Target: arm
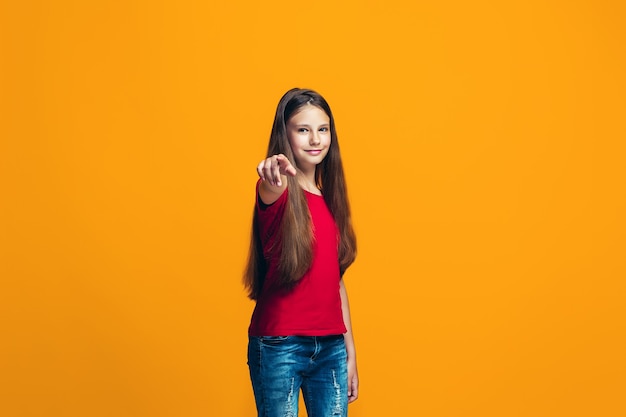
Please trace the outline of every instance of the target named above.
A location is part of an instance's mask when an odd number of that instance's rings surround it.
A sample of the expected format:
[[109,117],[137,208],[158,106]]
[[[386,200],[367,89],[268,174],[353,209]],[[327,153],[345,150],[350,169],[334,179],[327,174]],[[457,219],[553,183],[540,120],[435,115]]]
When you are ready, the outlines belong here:
[[347,292],[342,278],[340,281],[340,293],[342,308],[343,318],[347,331],[344,335],[344,339],[348,358],[347,362],[348,370],[348,402],[350,403],[354,401],[358,398],[358,374],[356,360],[356,354],[354,340],[352,332],[350,310]]
[[295,168],[291,165],[290,161],[282,154],[278,154],[261,161],[257,167],[257,172],[262,181],[259,187],[259,196],[264,203],[269,205],[276,201],[284,191],[287,186],[286,175],[295,176],[296,172]]

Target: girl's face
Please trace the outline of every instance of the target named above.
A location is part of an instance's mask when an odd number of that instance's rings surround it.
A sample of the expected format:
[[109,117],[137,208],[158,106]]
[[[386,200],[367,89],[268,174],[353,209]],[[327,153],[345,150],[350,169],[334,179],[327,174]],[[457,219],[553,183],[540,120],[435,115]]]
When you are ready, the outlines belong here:
[[327,114],[321,109],[313,105],[304,105],[297,113],[293,114],[286,124],[287,136],[298,167],[303,171],[309,171],[322,162],[328,152],[331,143],[330,120]]

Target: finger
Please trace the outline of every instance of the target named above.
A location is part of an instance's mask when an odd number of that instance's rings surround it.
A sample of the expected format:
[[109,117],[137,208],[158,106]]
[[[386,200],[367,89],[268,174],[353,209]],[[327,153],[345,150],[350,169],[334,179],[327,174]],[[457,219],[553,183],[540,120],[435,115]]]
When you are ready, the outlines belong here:
[[280,165],[280,161],[277,155],[275,158],[271,158],[273,159],[272,164],[272,168],[274,180],[275,185],[280,186],[282,185],[281,180]]
[[296,170],[291,163],[287,163],[289,164],[285,167],[284,173],[285,171],[285,175],[295,176],[297,175],[297,171]]
[[281,167],[281,171],[283,175],[297,176],[297,172],[287,157],[283,154],[279,154],[278,156],[277,154],[277,160],[278,160]]
[[358,398],[358,383],[353,378],[353,381],[351,381],[349,390],[348,401],[350,403],[354,401]]
[[274,185],[275,179],[274,181],[272,170],[272,158],[267,158],[264,162],[263,171],[265,179],[271,184],[269,185]]
[[264,171],[265,160],[264,160],[260,162],[257,167],[257,172],[259,176],[263,181],[266,179]]
[[352,396],[353,385],[352,382],[353,377],[351,373],[352,372],[349,372],[348,379],[348,398],[350,399]]

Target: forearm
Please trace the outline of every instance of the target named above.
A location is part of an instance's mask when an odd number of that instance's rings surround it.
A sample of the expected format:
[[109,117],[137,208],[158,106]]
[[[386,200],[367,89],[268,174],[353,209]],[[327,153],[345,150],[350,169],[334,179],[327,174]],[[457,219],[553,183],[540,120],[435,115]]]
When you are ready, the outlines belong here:
[[260,182],[258,191],[262,202],[269,205],[276,201],[284,191],[287,187],[287,177],[282,175],[281,176],[281,186],[273,184],[268,181],[264,180]]
[[343,319],[344,323],[346,327],[347,331],[344,335],[344,339],[349,360],[356,360],[356,352],[352,328],[349,301],[346,288],[342,278],[340,282],[340,293],[342,309]]

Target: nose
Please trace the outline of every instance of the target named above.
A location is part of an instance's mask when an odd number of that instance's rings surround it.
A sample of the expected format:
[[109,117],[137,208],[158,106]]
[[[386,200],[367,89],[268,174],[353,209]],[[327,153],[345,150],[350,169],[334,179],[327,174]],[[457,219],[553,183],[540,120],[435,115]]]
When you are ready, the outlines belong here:
[[310,144],[313,145],[318,145],[321,141],[319,136],[319,132],[313,130],[310,136]]

